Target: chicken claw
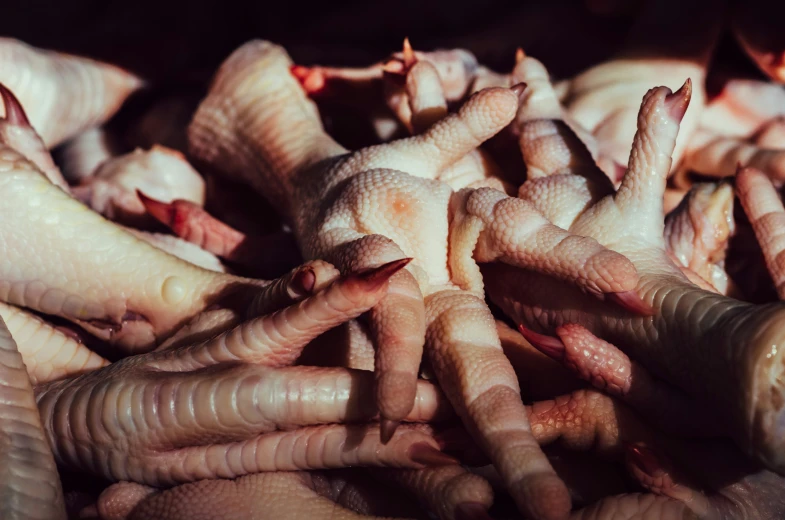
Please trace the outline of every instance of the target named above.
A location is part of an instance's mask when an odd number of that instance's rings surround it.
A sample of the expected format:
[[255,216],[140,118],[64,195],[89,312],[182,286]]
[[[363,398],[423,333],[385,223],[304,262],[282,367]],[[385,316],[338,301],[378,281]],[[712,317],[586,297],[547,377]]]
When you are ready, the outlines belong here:
[[[380,444],[380,427],[336,424],[371,420],[378,412],[367,392],[373,380],[360,371],[291,366],[307,343],[327,330],[365,312],[387,293],[390,277],[406,264],[400,261],[338,279],[329,286],[281,310],[262,314],[212,338],[125,359],[84,375],[36,387],[37,401],[59,464],[95,473],[111,480],[127,480],[155,486],[170,485],[206,478],[234,478],[252,472],[371,465],[417,468],[440,463],[454,463],[425,432],[405,426],[388,445]],[[424,381],[418,385],[416,405],[406,421],[434,420],[445,413],[439,392]],[[101,417],[116,417],[107,423]]]

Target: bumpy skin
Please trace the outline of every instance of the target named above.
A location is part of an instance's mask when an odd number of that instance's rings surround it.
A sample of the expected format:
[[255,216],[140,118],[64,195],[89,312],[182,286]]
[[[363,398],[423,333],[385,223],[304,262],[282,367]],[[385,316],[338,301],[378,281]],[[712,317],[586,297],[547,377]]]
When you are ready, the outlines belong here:
[[21,355],[2,318],[0,318],[0,382],[3,398],[0,408],[0,483],[0,514],[3,518],[25,520],[29,519],[52,520],[66,519],[61,485],[52,453],[42,429],[41,421],[33,395],[33,390]]
[[150,223],[145,206],[137,195],[137,190],[162,202],[170,202],[176,199],[182,199],[203,206],[205,199],[205,181],[191,166],[180,152],[155,144],[150,150],[137,149],[131,153],[105,161],[97,169],[94,174],[72,190],[73,195],[94,210],[112,220],[139,224]]
[[[684,2],[670,1],[648,2],[637,16],[637,20],[630,29],[629,37],[622,50],[613,59],[591,68],[572,79],[562,101],[571,117],[595,136],[599,146],[599,154],[608,156],[619,165],[627,165],[629,145],[635,132],[639,100],[652,84],[663,84],[675,89],[690,77],[695,85],[691,110],[685,118],[673,157],[675,166],[680,162],[688,140],[697,127],[705,100],[704,84],[707,66],[720,31],[726,3],[706,0],[689,0]],[[668,38],[661,38],[662,31],[668,31]],[[613,174],[601,164],[606,173]]]
[[142,81],[122,69],[103,63],[51,51],[37,49],[17,40],[4,38],[0,42],[0,53],[3,65],[0,69],[0,81],[16,94],[27,111],[31,123],[48,147],[53,147],[89,128],[100,124],[107,120],[116,112],[127,97],[142,86]]
[[[686,274],[695,283],[716,291],[722,294],[728,294],[729,280],[724,268],[724,261],[728,246],[728,242],[735,228],[733,216],[733,205],[734,191],[730,184],[701,183],[695,185],[676,208],[666,216],[664,235],[668,253],[676,265],[689,270]],[[695,279],[692,275],[697,275],[700,279]]]
[[16,339],[19,350],[31,381],[34,384],[60,379],[67,376],[91,371],[109,364],[107,360],[93,352],[74,338],[50,325],[40,318],[21,309],[0,302],[0,314],[12,336]]
[[[569,227],[572,232],[594,237],[607,247],[624,254],[636,265],[641,278],[636,290],[642,299],[655,310],[653,318],[627,317],[586,300],[572,289],[501,266],[489,266],[485,273],[488,295],[511,316],[528,327],[547,330],[564,323],[578,323],[622,348],[655,374],[685,391],[699,402],[716,412],[729,427],[732,435],[742,449],[776,471],[785,471],[782,446],[783,400],[782,321],[785,317],[785,308],[780,304],[755,306],[708,292],[690,283],[666,256],[664,244],[662,200],[679,122],[686,109],[689,95],[686,87],[674,94],[661,87],[649,91],[642,103],[628,170],[617,193],[584,201],[587,207]],[[563,299],[574,293],[570,307],[565,309]],[[551,213],[558,213],[558,206],[549,208]]]
[[626,291],[638,278],[626,259],[603,249],[590,240],[572,236],[548,223],[529,205],[491,189],[465,190],[455,193],[435,177],[510,122],[517,108],[517,91],[491,88],[474,96],[459,111],[436,124],[419,136],[349,154],[322,130],[316,110],[293,77],[285,74],[292,64],[283,49],[266,42],[250,42],[236,51],[219,69],[207,98],[199,107],[189,131],[193,155],[248,183],[290,218],[305,258],[324,257],[344,271],[380,264],[407,255],[416,259],[409,268],[393,278],[391,292],[369,315],[372,336],[376,345],[377,399],[389,433],[410,408],[424,338],[437,378],[464,421],[496,463],[521,508],[538,517],[564,517],[570,505],[565,491],[530,438],[515,376],[501,349],[492,317],[482,298],[482,281],[476,261],[501,261],[567,280],[596,295]]
[[139,239],[86,207],[53,185],[29,162],[12,150],[3,147],[0,151],[0,191],[7,202],[1,209],[3,232],[0,238],[6,260],[0,269],[0,301],[65,318],[78,324],[93,335],[127,351],[151,350],[187,321],[210,305],[239,308],[267,282],[208,271],[169,255]]
[[699,130],[693,135],[688,144],[684,162],[676,176],[676,181],[685,184],[684,173],[693,172],[712,177],[726,177],[735,175],[739,163],[762,170],[779,186],[785,178],[785,132],[783,122],[785,115],[785,90],[780,86],[770,82],[742,79],[729,79],[720,94],[709,103],[701,118]]
[[[205,332],[203,340],[191,334],[192,339],[143,355],[127,358],[88,374],[36,387],[36,396],[49,441],[60,465],[97,474],[112,480],[127,480],[159,487],[209,478],[231,478],[262,471],[344,467],[348,465],[380,465],[417,468],[456,461],[441,453],[429,432],[407,425],[391,443],[381,445],[379,425],[337,424],[368,421],[378,414],[369,391],[373,381],[369,372],[290,365],[298,358],[303,347],[320,334],[365,312],[387,293],[390,277],[407,263],[400,261],[331,281],[321,276],[331,271],[305,265],[269,286],[266,296],[248,314],[253,317],[218,335]],[[418,383],[416,405],[406,419],[410,421],[436,420],[450,413],[436,387],[425,382]]]

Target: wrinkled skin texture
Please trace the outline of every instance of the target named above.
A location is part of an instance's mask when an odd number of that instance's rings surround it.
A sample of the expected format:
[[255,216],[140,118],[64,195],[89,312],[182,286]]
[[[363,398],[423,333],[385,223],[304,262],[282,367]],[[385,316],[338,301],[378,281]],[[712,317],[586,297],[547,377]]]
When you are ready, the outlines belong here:
[[35,315],[18,308],[0,302],[0,314],[9,331],[16,341],[30,380],[34,384],[60,379],[67,376],[91,371],[109,364],[107,360],[93,352],[74,337],[61,330],[54,327]]
[[3,518],[25,520],[31,519],[50,520],[66,518],[60,482],[52,452],[47,442],[33,395],[33,390],[24,363],[14,340],[5,325],[4,320],[0,317],[0,384],[4,396],[0,409],[0,498],[0,514]]
[[49,148],[53,147],[89,128],[100,124],[107,120],[116,112],[127,97],[143,85],[140,79],[121,69],[104,63],[51,51],[40,50],[14,39],[3,38],[0,42],[3,67],[0,71],[0,81],[16,94],[27,111],[32,125]]
[[[366,422],[378,414],[368,391],[372,384],[371,373],[337,368],[291,367],[305,345],[322,333],[366,311],[387,293],[389,278],[407,263],[398,261],[372,270],[340,278],[333,267],[320,262],[301,267],[267,286],[262,298],[248,309],[248,319],[238,324],[223,310],[208,312],[155,352],[124,359],[90,373],[36,387],[36,397],[48,439],[60,464],[115,480],[130,480],[156,487],[213,478],[234,478],[254,472],[341,467],[349,465],[382,465],[414,468],[455,462],[442,453],[428,431],[406,425],[389,444],[381,444],[378,424],[339,424]],[[450,414],[440,393],[432,385],[421,381],[409,421],[431,421]],[[104,422],[100,417],[115,417],[116,421]]]
[[[663,236],[664,221],[662,199],[680,122],[689,101],[689,90],[687,85],[672,95],[667,88],[655,88],[644,96],[628,169],[618,191],[604,194],[597,176],[585,174],[584,181],[594,184],[596,191],[583,192],[583,212],[571,215],[570,231],[594,237],[605,246],[624,254],[635,264],[641,276],[637,291],[644,301],[653,307],[656,315],[646,318],[626,318],[613,311],[605,310],[575,294],[572,308],[565,310],[562,303],[567,287],[557,289],[554,283],[512,271],[502,266],[489,266],[485,271],[488,294],[507,314],[528,327],[547,331],[565,323],[578,323],[622,348],[653,373],[680,388],[721,418],[729,426],[729,433],[743,450],[774,470],[785,471],[780,432],[781,394],[785,389],[780,379],[782,362],[776,348],[783,340],[779,326],[785,311],[780,305],[755,306],[707,292],[690,283],[666,255]],[[543,196],[534,201],[548,216],[573,209],[574,205],[559,207],[559,200]]]
[[[728,241],[734,230],[733,209],[734,192],[730,184],[701,183],[694,186],[677,207],[666,216],[664,235],[668,253],[674,263],[685,270],[685,274],[696,284],[723,294],[728,294],[729,279],[723,265],[728,246]],[[698,275],[698,280],[691,275]]]
[[[422,135],[349,154],[322,130],[315,107],[292,76],[286,74],[292,63],[281,48],[266,42],[250,42],[231,55],[218,71],[207,99],[200,105],[189,131],[192,155],[233,177],[243,179],[289,217],[305,258],[324,257],[344,271],[367,267],[409,255],[415,259],[409,267],[391,280],[391,292],[369,315],[371,335],[377,348],[375,371],[377,375],[376,394],[387,435],[410,408],[423,342],[438,379],[459,414],[497,466],[520,508],[536,518],[565,517],[570,506],[566,492],[531,439],[514,374],[500,347],[492,316],[482,300],[482,282],[476,262],[497,260],[567,280],[596,295],[625,292],[638,278],[626,259],[598,247],[593,241],[570,236],[547,222],[528,205],[492,189],[466,190],[456,193],[435,179],[438,174],[507,125],[517,111],[517,90],[491,89],[476,94],[457,113],[442,120]],[[512,221],[527,222],[526,226],[510,228]],[[232,120],[226,110],[246,116]],[[423,228],[412,228],[412,222],[429,223]]]
[[[691,0],[684,2],[671,1],[647,2],[637,15],[628,37],[620,52],[611,60],[591,68],[571,79],[561,99],[571,117],[594,136],[598,144],[597,154],[608,159],[599,163],[602,169],[615,180],[615,173],[608,164],[628,165],[629,145],[635,132],[637,113],[641,96],[654,84],[663,84],[675,90],[689,77],[695,86],[690,111],[685,117],[673,156],[673,164],[678,166],[689,139],[696,128],[706,101],[704,87],[707,66],[720,31],[726,2],[711,2],[707,0]],[[662,39],[663,30],[669,35]]]

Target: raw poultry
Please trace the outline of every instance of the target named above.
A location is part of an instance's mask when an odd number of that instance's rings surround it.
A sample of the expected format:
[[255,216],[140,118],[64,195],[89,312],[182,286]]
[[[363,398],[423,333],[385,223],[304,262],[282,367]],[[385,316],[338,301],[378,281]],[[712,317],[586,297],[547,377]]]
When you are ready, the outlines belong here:
[[[487,519],[779,518],[785,515],[785,246],[785,213],[780,192],[785,173],[785,103],[780,62],[785,48],[754,11],[731,2],[576,2],[588,17],[618,16],[631,22],[619,51],[572,77],[553,78],[548,61],[519,48],[505,70],[493,70],[465,48],[419,50],[410,43],[365,68],[296,62],[283,45],[256,38],[228,54],[196,101],[192,86],[174,94],[116,65],[30,46],[11,37],[1,41],[0,197],[0,382],[6,395],[0,407],[0,517],[136,519],[237,518],[394,518]],[[719,40],[726,34],[760,71],[756,77],[722,61]],[[651,29],[668,27],[673,40]]]

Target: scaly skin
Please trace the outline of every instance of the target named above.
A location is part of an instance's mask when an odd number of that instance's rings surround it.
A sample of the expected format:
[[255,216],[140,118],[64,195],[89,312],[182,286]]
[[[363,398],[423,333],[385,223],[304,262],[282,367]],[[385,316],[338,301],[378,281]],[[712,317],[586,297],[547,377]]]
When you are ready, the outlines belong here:
[[43,430],[25,365],[14,340],[0,317],[0,385],[2,389],[3,399],[0,405],[0,471],[0,516],[7,519],[32,520],[57,520],[66,518],[60,481],[54,459]]
[[391,281],[391,292],[369,314],[371,334],[378,349],[375,370],[377,377],[376,394],[387,436],[410,410],[424,341],[436,376],[461,417],[497,466],[520,509],[537,518],[565,518],[570,507],[566,491],[531,438],[514,373],[502,352],[491,313],[483,301],[482,281],[476,262],[501,261],[569,281],[596,296],[627,300],[607,293],[625,293],[637,277],[625,258],[602,249],[593,241],[568,234],[544,220],[530,205],[489,188],[456,192],[436,179],[440,173],[507,125],[515,117],[519,90],[490,89],[473,96],[458,112],[440,121],[422,135],[348,153],[322,130],[315,107],[288,71],[292,63],[283,49],[268,42],[254,41],[238,49],[222,65],[189,130],[192,155],[229,175],[244,180],[289,218],[305,258],[326,258],[344,272],[379,264],[408,255],[416,260]]
[[104,161],[91,176],[72,189],[73,196],[83,202],[97,212],[111,220],[128,223],[147,224],[152,223],[144,205],[137,195],[137,189],[147,195],[163,202],[170,202],[176,199],[183,199],[203,206],[205,199],[205,181],[191,166],[180,152],[155,144],[150,150],[137,149],[130,153]]
[[[629,146],[635,131],[639,100],[652,84],[664,84],[674,89],[690,77],[694,84],[692,108],[684,120],[673,158],[674,166],[679,164],[688,140],[697,127],[705,100],[704,84],[707,66],[720,31],[726,2],[715,2],[707,0],[689,0],[684,2],[674,1],[647,2],[637,16],[637,20],[630,29],[629,38],[620,53],[611,60],[591,68],[572,79],[563,101],[569,114],[574,120],[592,133],[599,145],[599,153],[622,165],[627,165]],[[658,36],[667,30],[669,36],[665,40]]]
[[[730,237],[734,233],[733,204],[734,191],[730,184],[701,183],[693,186],[677,208],[666,215],[664,234],[668,255],[677,266],[690,271],[685,273],[696,285],[728,295],[729,280],[724,268],[724,262]],[[691,274],[697,275],[699,279],[692,278]]]
[[[423,518],[420,513],[404,506],[407,497],[380,496],[380,490],[369,489],[369,482],[344,477],[333,471],[322,474],[317,472],[282,472],[255,474],[233,480],[206,480],[160,492],[154,489],[132,484],[118,484],[103,493],[99,502],[98,511],[103,520],[187,520],[195,517],[213,520],[227,520],[233,518],[260,520],[270,519],[303,520],[314,518],[328,518],[336,520],[377,520],[399,518]],[[383,493],[390,495],[391,491],[388,486]]]
[[[168,486],[202,479],[233,478],[256,472],[372,465],[415,468],[457,462],[439,451],[437,442],[425,431],[407,425],[391,443],[381,444],[379,424],[346,425],[372,420],[378,413],[371,396],[372,373],[345,369],[290,366],[310,340],[368,310],[388,293],[389,279],[409,261],[403,260],[342,278],[324,279],[311,267],[299,268],[271,285],[260,307],[252,309],[254,317],[225,332],[118,361],[106,367],[77,377],[36,387],[36,399],[55,458],[63,466],[94,473],[111,480],[128,480],[154,486]],[[416,405],[406,419],[410,421],[434,421],[451,413],[437,389],[427,382],[418,383]]]
[[0,81],[18,96],[22,106],[26,107],[30,121],[47,146],[51,148],[87,129],[105,122],[116,112],[127,97],[143,85],[140,79],[117,67],[88,59],[35,48],[17,40],[3,37],[0,41],[0,54],[4,66],[0,70]]
[[152,349],[187,321],[210,305],[237,306],[267,283],[208,271],[169,255],[139,239],[90,210],[53,185],[30,163],[17,153],[3,147],[0,151],[0,192],[7,202],[0,208],[3,230],[0,240],[5,256],[0,273],[0,301],[65,318],[76,323],[101,339],[127,351],[144,351]]
[[21,309],[0,302],[0,314],[12,336],[16,339],[18,347],[32,384],[43,383],[86,372],[108,365],[108,361],[95,353],[75,339],[50,325],[40,318]]
[[[502,266],[489,266],[485,273],[489,297],[521,324],[546,330],[565,323],[577,323],[622,348],[653,373],[680,388],[700,403],[717,413],[742,449],[776,471],[785,473],[785,460],[782,447],[783,385],[782,322],[785,317],[785,308],[779,304],[756,306],[708,292],[690,283],[666,255],[663,235],[664,221],[662,199],[680,122],[689,101],[689,89],[683,88],[673,95],[664,86],[652,90],[645,96],[641,107],[628,170],[617,193],[584,201],[587,207],[569,227],[572,232],[594,237],[608,248],[624,254],[636,265],[641,278],[636,290],[645,303],[654,307],[654,318],[626,317],[588,301],[569,287],[558,288],[554,282],[513,271]],[[565,309],[563,301],[574,294],[569,310]],[[558,207],[551,207],[551,212],[558,213]]]

